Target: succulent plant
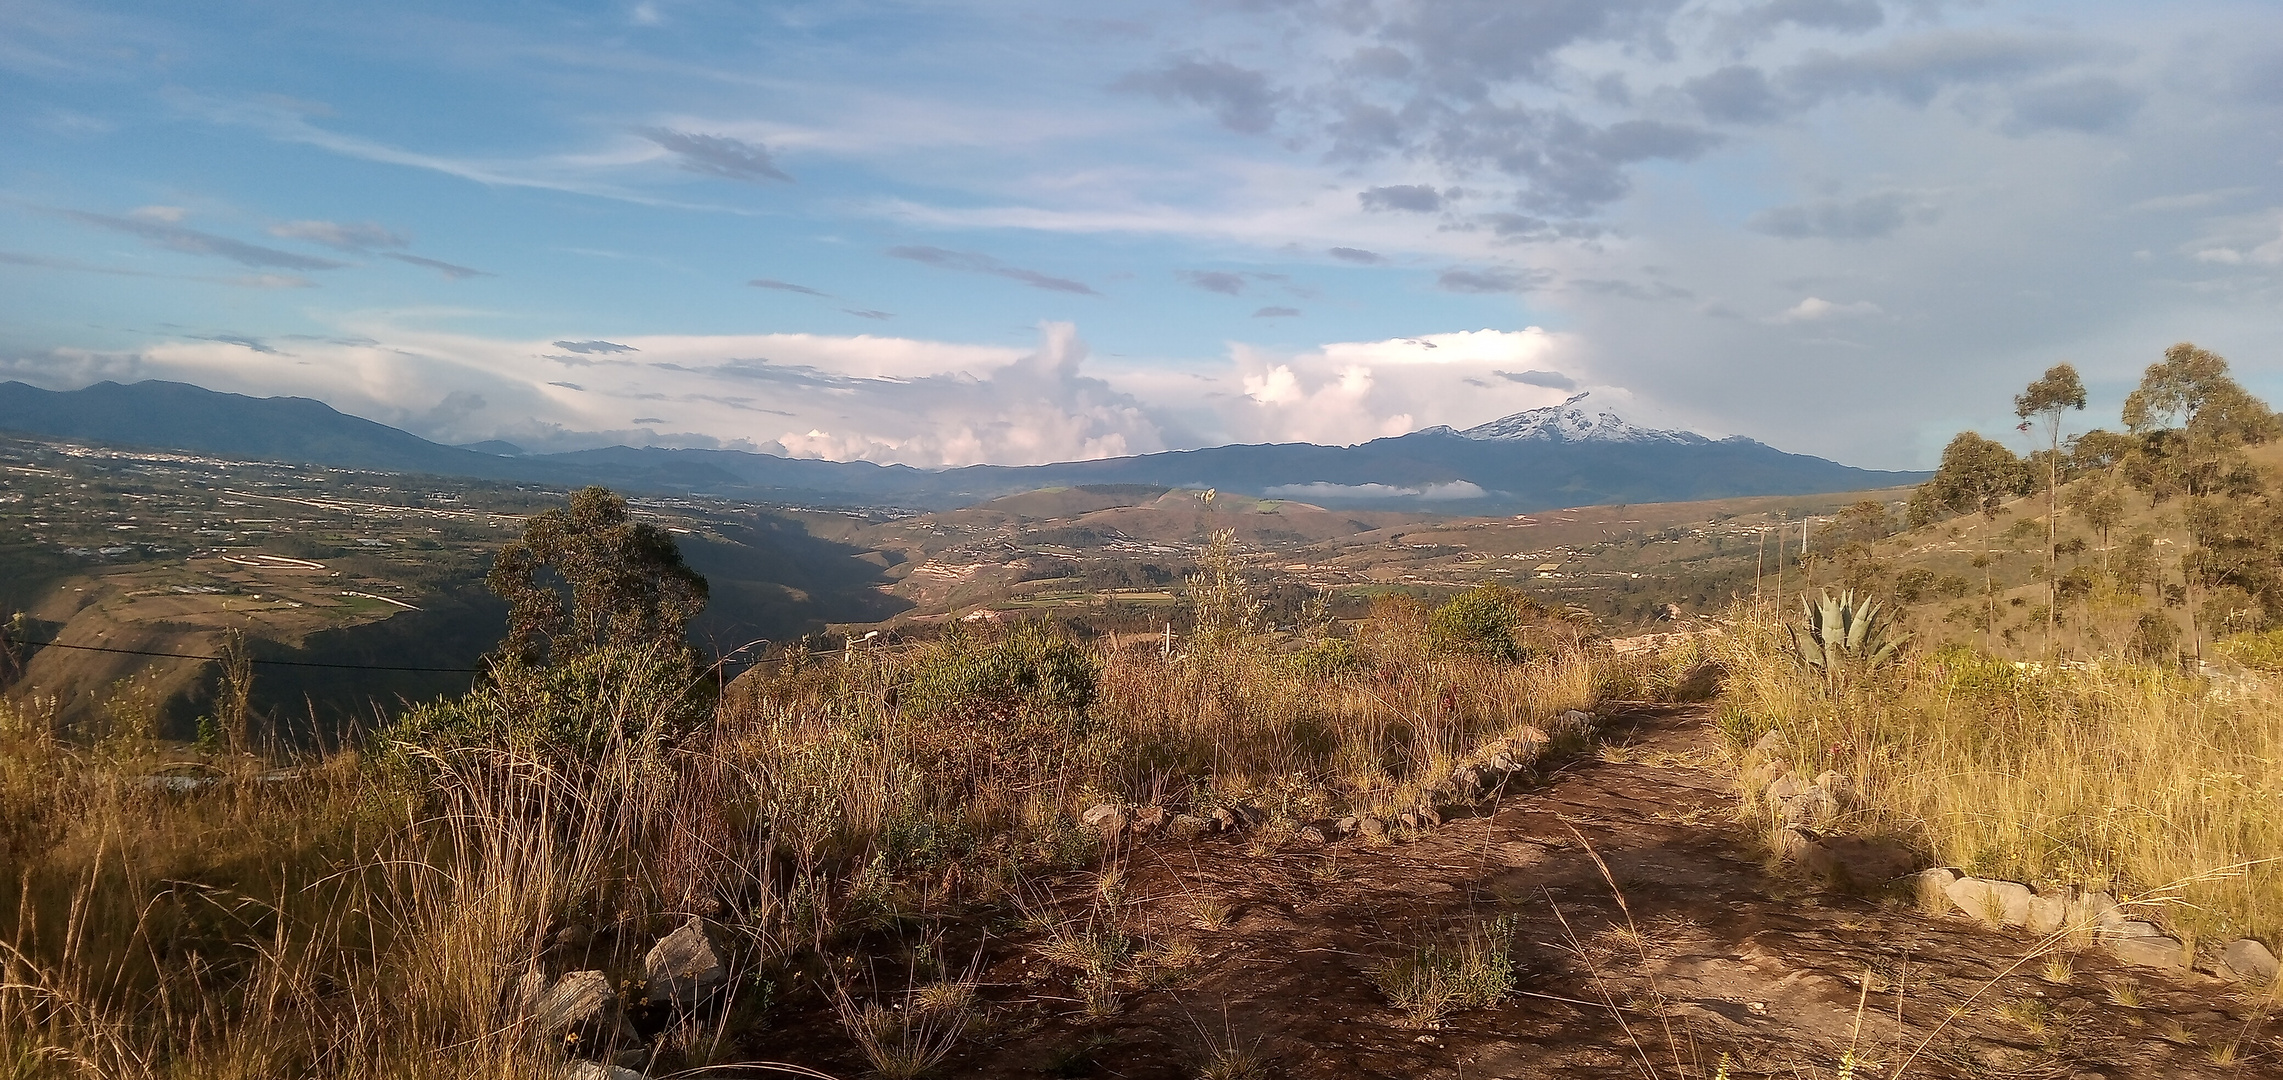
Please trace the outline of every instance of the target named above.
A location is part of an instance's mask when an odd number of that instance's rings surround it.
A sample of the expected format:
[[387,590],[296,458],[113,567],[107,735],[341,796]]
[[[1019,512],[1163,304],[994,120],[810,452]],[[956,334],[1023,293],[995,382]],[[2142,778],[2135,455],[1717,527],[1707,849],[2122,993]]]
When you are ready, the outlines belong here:
[[1887,638],[1883,605],[1869,598],[1858,604],[1851,589],[1835,597],[1825,591],[1815,600],[1802,600],[1806,618],[1804,627],[1789,627],[1795,658],[1803,667],[1822,676],[1828,689],[1836,693],[1852,674],[1868,671],[1892,660],[1909,635]]

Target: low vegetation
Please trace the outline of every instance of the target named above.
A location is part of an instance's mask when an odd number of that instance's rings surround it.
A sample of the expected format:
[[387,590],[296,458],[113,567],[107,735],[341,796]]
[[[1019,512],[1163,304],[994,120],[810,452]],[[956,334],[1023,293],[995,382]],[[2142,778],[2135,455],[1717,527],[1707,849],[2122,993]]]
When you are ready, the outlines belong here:
[[[1229,805],[1268,815],[1263,837],[1330,813],[1392,813],[1424,802],[1474,747],[1666,676],[1619,667],[1581,626],[1494,591],[1461,599],[1467,619],[1397,596],[1352,625],[1318,620],[1296,641],[1256,633],[1243,575],[1208,563],[1189,589],[1202,631],[1124,649],[1037,623],[792,648],[725,686],[666,634],[611,634],[608,619],[547,604],[547,558],[516,567],[517,612],[540,612],[539,628],[471,694],[411,709],[364,751],[282,763],[217,749],[196,757],[131,731],[98,744],[70,742],[35,708],[0,711],[0,846],[21,887],[0,897],[0,1075],[453,1077],[542,1075],[572,1055],[609,1055],[609,1032],[545,1030],[535,1015],[532,980],[579,966],[638,976],[642,950],[691,912],[726,930],[733,991],[702,1015],[654,1017],[653,1068],[735,1059],[737,1035],[799,998],[829,1002],[876,1072],[918,1074],[979,1019],[973,984],[945,945],[961,914],[1032,911],[1043,961],[1064,969],[1093,1009],[1116,1011],[1122,988],[1179,978],[1180,950],[1056,908],[1034,883],[1067,868],[1095,867],[1112,909],[1123,877],[1076,815],[1091,804],[1155,805],[1200,816]],[[1494,1000],[1510,977],[1487,930],[1430,950],[1411,977],[1438,1008]],[[681,580],[673,560],[654,559],[617,584],[639,603]],[[627,982],[623,1008],[640,1017],[657,1011]]]
[[[2283,923],[2283,733],[2283,566],[2271,521],[2279,482],[2257,450],[2282,431],[2274,414],[2230,379],[2224,359],[2185,343],[2169,350],[2125,404],[2125,434],[2095,430],[2064,440],[2059,422],[2085,402],[2075,371],[2058,365],[2015,401],[2026,430],[2037,425],[2044,445],[2025,460],[1969,431],[1950,444],[1941,470],[1910,502],[1915,532],[1838,551],[1834,568],[1921,601],[1932,575],[1899,574],[1881,558],[1933,559],[1960,545],[1960,522],[1974,522],[1986,544],[1996,517],[2027,512],[2006,535],[2040,542],[2030,584],[2008,590],[1958,579],[1954,594],[1978,586],[1984,595],[1938,619],[1919,618],[1923,637],[1904,650],[1874,650],[1893,619],[1827,593],[1800,615],[1767,604],[1739,607],[1727,633],[1706,640],[1730,674],[1721,720],[1740,755],[1783,759],[1804,776],[1830,768],[1855,778],[1865,807],[1851,827],[1906,837],[1937,863],[2042,886],[2084,885],[2147,901],[2141,910],[2195,943],[2251,936],[2274,942]],[[1986,572],[1994,552],[1973,553]],[[1753,749],[1773,729],[1775,747]]]

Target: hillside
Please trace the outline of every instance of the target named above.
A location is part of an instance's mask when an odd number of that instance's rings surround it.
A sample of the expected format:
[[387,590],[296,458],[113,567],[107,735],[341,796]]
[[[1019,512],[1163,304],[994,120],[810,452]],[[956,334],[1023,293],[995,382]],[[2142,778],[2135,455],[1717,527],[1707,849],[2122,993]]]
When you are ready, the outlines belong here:
[[1608,411],[1588,412],[1577,399],[1461,431],[1434,428],[1352,446],[1301,444],[1236,445],[1038,466],[980,465],[934,471],[873,463],[791,459],[739,451],[616,447],[559,454],[507,456],[436,444],[310,400],[221,394],[180,383],[148,382],[51,393],[19,383],[0,384],[0,429],[252,459],[574,486],[598,482],[634,492],[707,495],[810,506],[894,506],[945,510],[1041,488],[1138,484],[1172,488],[1217,489],[1262,498],[1391,511],[1502,515],[1568,506],[1848,491],[1913,482],[1922,475],[1859,469],[1735,437],[1724,439],[1635,427]]

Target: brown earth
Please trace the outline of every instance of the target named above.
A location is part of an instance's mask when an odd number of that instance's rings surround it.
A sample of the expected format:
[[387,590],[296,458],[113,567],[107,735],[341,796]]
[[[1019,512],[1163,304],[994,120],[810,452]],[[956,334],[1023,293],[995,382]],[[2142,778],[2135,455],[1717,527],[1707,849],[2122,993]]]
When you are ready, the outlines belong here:
[[[1618,716],[1595,759],[1574,761],[1483,812],[1391,843],[1348,840],[1323,849],[1290,841],[1264,852],[1257,838],[1142,841],[1125,853],[1128,883],[1114,910],[1144,956],[1191,955],[1121,982],[1116,1012],[1087,1020],[1072,975],[1041,953],[1036,918],[991,942],[981,977],[991,1016],[935,1074],[947,1077],[1195,1078],[1217,1048],[1250,1048],[1269,1063],[1265,1075],[1296,1078],[1712,1077],[1725,1054],[1729,1076],[1833,1077],[1851,1052],[1858,1076],[2133,1077],[2283,1076],[2283,1030],[2268,1020],[2272,999],[2198,974],[2170,977],[2080,952],[2067,983],[2047,981],[2032,937],[1925,914],[1900,897],[1873,898],[1823,889],[1771,868],[1755,828],[1739,824],[1706,706],[1635,706]],[[1459,1012],[1426,1029],[1409,1027],[1369,980],[1371,966],[1454,928],[1509,914],[1518,919],[1519,992],[1498,1007]],[[761,1055],[855,1078],[866,1069],[827,1008],[780,1018]],[[1094,875],[1073,875],[1054,892],[1067,919],[1105,921]],[[2138,987],[2136,1008],[2112,1001],[2113,981]],[[1228,909],[1218,930],[1197,914]]]

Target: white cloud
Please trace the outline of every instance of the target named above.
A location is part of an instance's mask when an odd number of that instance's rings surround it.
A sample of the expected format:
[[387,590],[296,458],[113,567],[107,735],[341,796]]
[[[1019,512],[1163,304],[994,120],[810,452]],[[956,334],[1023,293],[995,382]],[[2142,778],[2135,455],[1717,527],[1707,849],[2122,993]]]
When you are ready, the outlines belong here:
[[1884,314],[1883,309],[1875,303],[1868,301],[1837,303],[1810,295],[1771,319],[1774,323],[1797,323],[1872,316]]
[[1413,498],[1430,501],[1475,499],[1486,497],[1489,493],[1473,482],[1461,480],[1418,487],[1409,487],[1372,483],[1352,485],[1320,481],[1303,484],[1283,485],[1267,489],[1264,494],[1271,497],[1301,499]]

